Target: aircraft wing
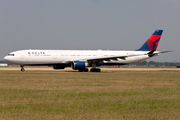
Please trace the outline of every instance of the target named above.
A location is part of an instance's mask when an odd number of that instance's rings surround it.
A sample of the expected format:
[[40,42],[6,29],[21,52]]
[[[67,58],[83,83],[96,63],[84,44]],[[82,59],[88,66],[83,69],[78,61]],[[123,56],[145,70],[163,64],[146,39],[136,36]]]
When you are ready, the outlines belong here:
[[126,60],[127,57],[130,57],[143,55],[145,54],[137,54],[135,55],[123,55],[125,56],[121,55],[123,56],[118,56],[106,57],[102,57],[92,58],[80,59],[76,59],[69,61],[65,61],[62,63],[67,63],[75,61],[82,61],[95,62],[99,62],[108,61],[122,59],[122,60]]
[[98,62],[108,61],[122,59],[122,60],[126,60],[127,57],[139,56],[144,55],[149,55],[149,57],[151,57],[164,53],[168,52],[172,52],[173,51],[169,51],[155,52],[154,54],[154,50],[153,52],[150,52],[146,54],[141,54],[129,55],[119,56],[105,57],[90,58],[84,59],[76,59],[69,61],[64,61],[64,63],[76,61],[82,61],[95,62],[95,63]]
[[126,60],[127,57],[130,57],[143,55],[145,54],[135,54],[137,55],[132,55],[118,56],[106,57],[92,58],[87,59],[87,61],[94,62],[101,62],[105,61],[118,60],[119,59]]
[[151,52],[150,52],[146,54],[141,54],[131,55],[119,56],[105,57],[97,58],[93,58],[87,59],[87,61],[96,62],[108,61],[122,59],[122,60],[126,60],[127,57],[139,56],[144,55],[149,55],[150,57],[164,53],[171,52],[172,52],[172,50],[170,51],[165,51],[152,53],[154,52],[153,50],[151,54]]

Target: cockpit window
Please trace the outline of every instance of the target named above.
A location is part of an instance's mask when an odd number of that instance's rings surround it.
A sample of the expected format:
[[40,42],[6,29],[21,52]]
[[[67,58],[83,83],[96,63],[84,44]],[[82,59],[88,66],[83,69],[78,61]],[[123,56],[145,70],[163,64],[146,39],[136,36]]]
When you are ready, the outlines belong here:
[[8,56],[14,56],[14,54],[8,54]]

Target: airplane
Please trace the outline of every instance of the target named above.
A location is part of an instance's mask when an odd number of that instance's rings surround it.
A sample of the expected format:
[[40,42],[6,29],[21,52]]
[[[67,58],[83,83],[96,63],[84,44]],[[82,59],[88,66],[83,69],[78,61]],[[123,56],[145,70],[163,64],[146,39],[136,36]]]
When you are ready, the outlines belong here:
[[25,50],[20,50],[9,53],[8,55],[4,57],[4,60],[10,63],[20,65],[22,73],[23,72],[25,71],[24,66],[46,66],[44,65],[52,66],[54,70],[55,69],[63,69],[66,67],[72,67],[73,70],[79,70],[79,72],[87,72],[89,71],[88,67],[92,67],[89,72],[101,72],[101,69],[96,67],[98,66],[105,65],[125,65],[130,64],[144,60],[148,59],[155,56],[162,54],[163,53],[170,52],[172,51],[156,51],[158,45],[162,34],[163,30],[155,30],[155,31],[149,38],[139,49],[131,51],[127,51],[101,50],[31,50],[33,49]]

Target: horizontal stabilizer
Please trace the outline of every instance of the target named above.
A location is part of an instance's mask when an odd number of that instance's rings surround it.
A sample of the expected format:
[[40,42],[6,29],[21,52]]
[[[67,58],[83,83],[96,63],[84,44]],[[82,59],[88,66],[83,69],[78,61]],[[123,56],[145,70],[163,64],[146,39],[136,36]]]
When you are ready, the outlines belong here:
[[150,57],[151,57],[162,54],[162,53],[173,52],[172,50],[168,51],[165,51],[153,53],[155,51],[150,51],[150,52],[146,54]]

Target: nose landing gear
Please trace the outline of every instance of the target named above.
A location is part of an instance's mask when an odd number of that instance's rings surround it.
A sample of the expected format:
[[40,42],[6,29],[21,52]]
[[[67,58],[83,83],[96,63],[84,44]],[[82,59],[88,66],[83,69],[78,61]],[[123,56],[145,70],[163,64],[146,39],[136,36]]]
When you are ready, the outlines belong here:
[[24,72],[25,71],[24,66],[20,65],[21,69],[21,72]]

